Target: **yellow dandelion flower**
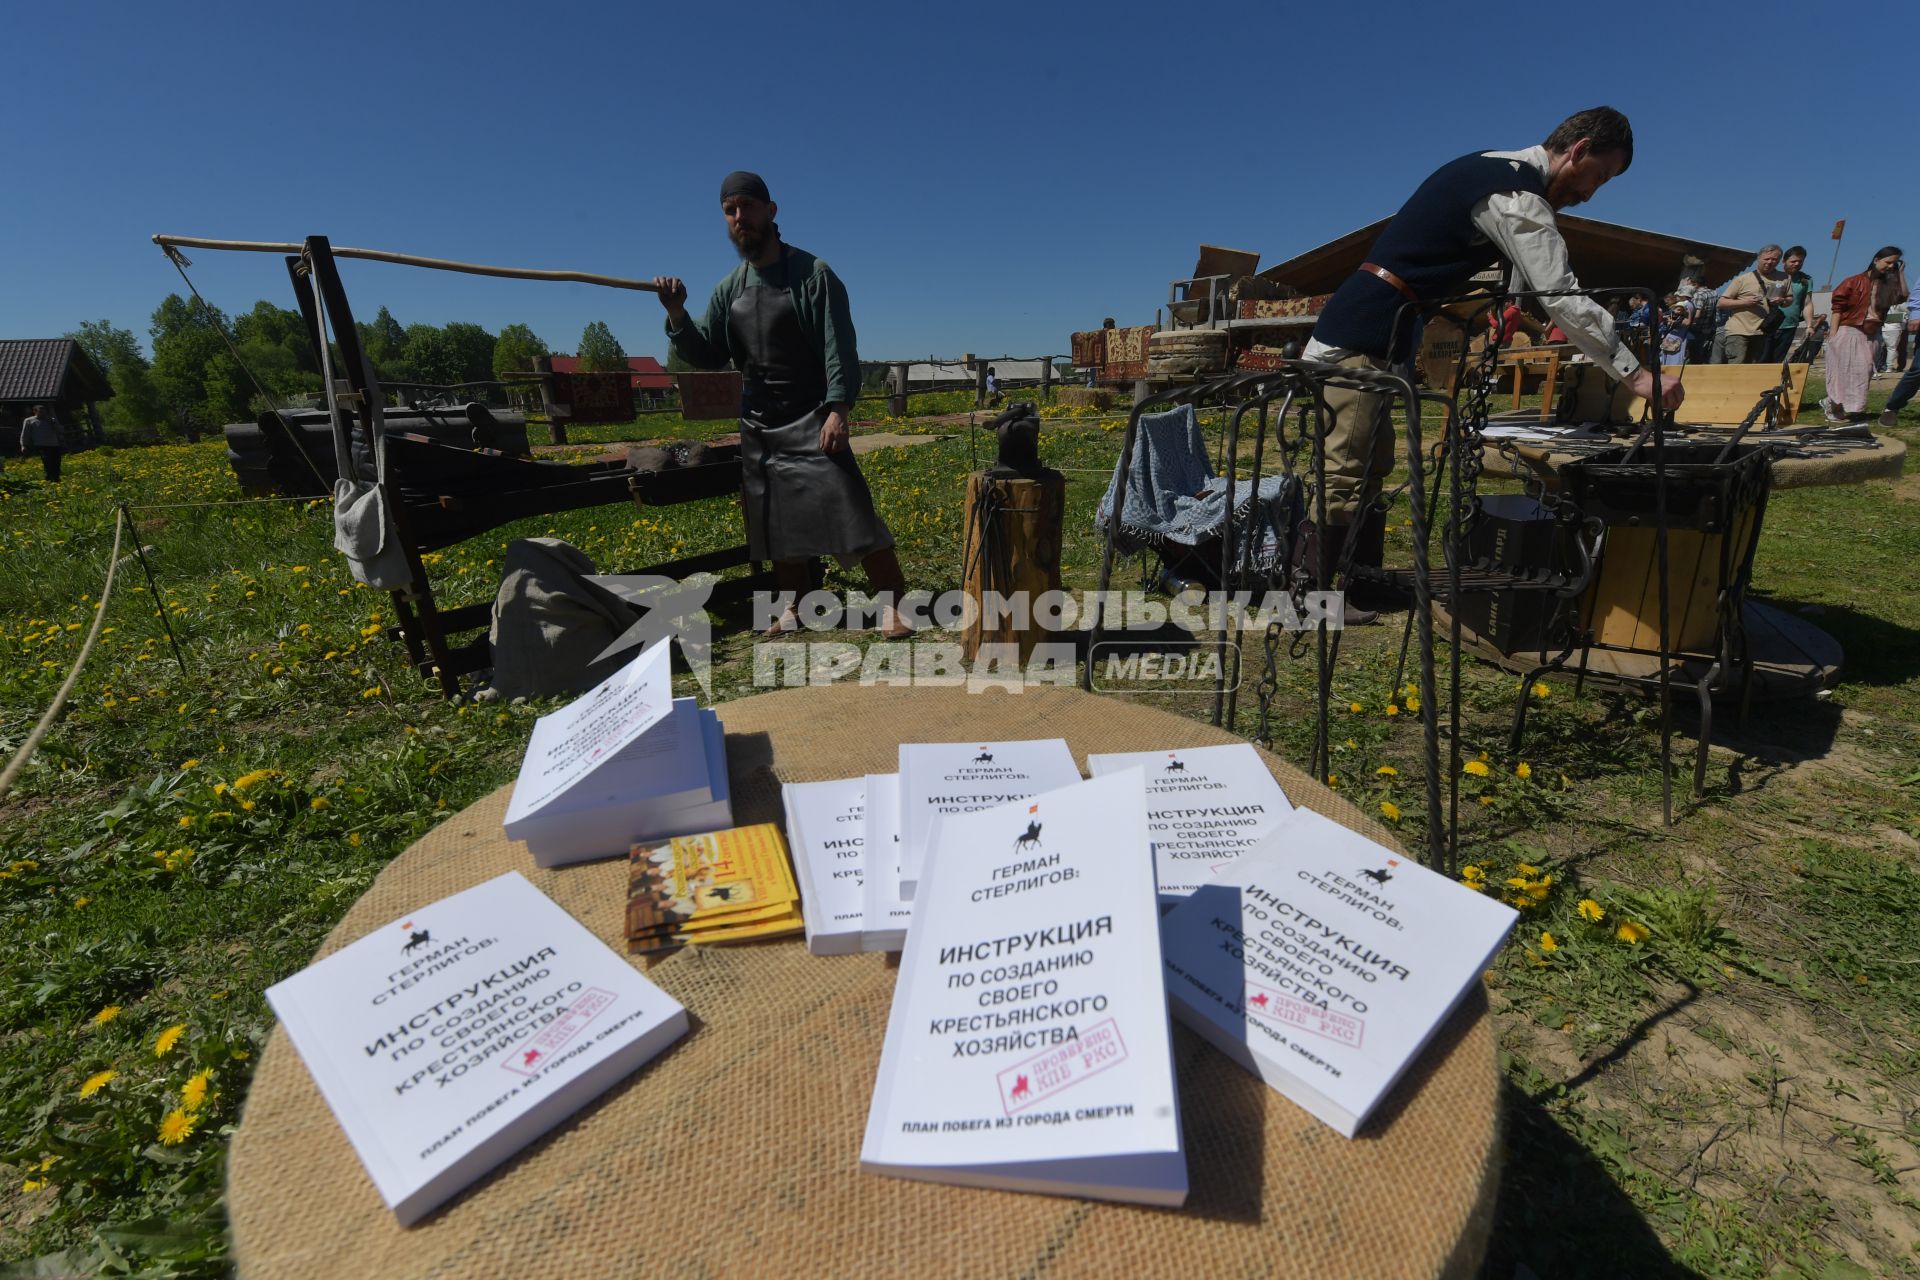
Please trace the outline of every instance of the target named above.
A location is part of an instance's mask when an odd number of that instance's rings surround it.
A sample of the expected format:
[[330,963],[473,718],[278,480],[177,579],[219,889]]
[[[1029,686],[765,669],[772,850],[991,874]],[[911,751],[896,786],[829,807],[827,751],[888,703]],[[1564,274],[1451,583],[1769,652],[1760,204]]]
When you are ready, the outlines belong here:
[[163,1057],[173,1048],[184,1034],[186,1029],[184,1024],[176,1024],[163,1030],[156,1038],[154,1045],[154,1056]]
[[357,832],[349,833],[348,842],[351,846],[357,847],[361,845],[362,841],[361,835]]
[[224,795],[228,792],[229,788],[225,782],[216,782],[212,789],[217,796]]
[[122,1006],[115,1004],[109,1004],[98,1011],[91,1019],[92,1025],[104,1025],[112,1021],[122,1013]]
[[1534,697],[1543,699],[1549,696],[1550,692],[1550,688],[1545,682],[1535,682],[1531,688],[1531,692]]
[[1629,921],[1623,921],[1616,931],[1616,936],[1621,940],[1636,946],[1648,936],[1650,931],[1643,925]]
[[1408,696],[1405,700],[1406,709],[1410,712],[1417,713],[1421,708],[1421,703],[1418,696]]
[[1349,709],[1351,713],[1359,713],[1363,711],[1363,704],[1356,702],[1350,702]]
[[86,896],[82,896],[75,899],[72,906],[76,909],[84,908],[91,902],[91,898]]
[[320,797],[316,796],[311,799],[309,805],[310,809],[317,810],[324,810],[330,806],[330,802],[324,797]]
[[182,763],[181,768],[183,771],[193,769],[198,767],[200,763],[199,758],[190,758]]
[[1531,778],[1532,772],[1529,763],[1522,762],[1516,766],[1515,772],[1517,777],[1523,780]]
[[1517,876],[1506,879],[1505,883],[1510,887],[1522,890],[1525,890],[1531,887],[1532,881],[1524,876]]
[[1463,771],[1471,776],[1484,777],[1488,775],[1489,771],[1487,764],[1483,761],[1475,760],[1464,764]]
[[268,768],[263,768],[248,772],[235,779],[232,785],[234,790],[238,792],[244,792],[272,778],[279,776],[279,771]]
[[1381,812],[1389,821],[1398,822],[1402,816],[1399,808],[1390,801],[1382,801],[1379,807]]
[[1469,880],[1476,880],[1483,879],[1485,874],[1484,869],[1476,864],[1466,864],[1462,869],[1463,877]]
[[1328,774],[1326,777],[1326,783],[1331,788],[1337,789],[1338,785],[1338,779],[1336,774]]
[[1550,932],[1543,931],[1540,937],[1540,947],[1543,952],[1550,953],[1559,950],[1559,945]]
[[1605,917],[1605,910],[1593,899],[1587,898],[1579,901],[1576,908],[1579,915],[1584,919],[1590,922],[1597,922]]
[[159,1127],[158,1133],[159,1141],[164,1145],[177,1145],[185,1141],[193,1132],[197,1124],[197,1119],[184,1109],[175,1109],[164,1117]]
[[29,1166],[30,1174],[22,1183],[22,1193],[30,1193],[45,1188],[52,1181],[44,1176],[36,1177],[31,1175],[36,1174],[44,1175],[59,1158],[55,1156],[48,1156],[37,1164]]
[[211,1068],[202,1070],[188,1079],[182,1087],[181,1094],[184,1109],[190,1112],[198,1112],[206,1103],[213,1072]]
[[178,826],[182,829],[186,829],[191,828],[194,824],[194,818],[190,815],[183,815],[178,820]]
[[1400,714],[1400,708],[1397,704],[1389,702],[1385,708],[1385,714],[1389,717],[1393,717]]
[[1397,776],[1397,770],[1394,766],[1388,765],[1383,765],[1375,770],[1376,776],[1391,777]]
[[97,1072],[87,1078],[80,1087],[78,1094],[80,1098],[87,1098],[98,1092],[117,1076],[117,1071],[109,1069]]
[[1492,797],[1483,795],[1478,798],[1478,803],[1483,806],[1490,806],[1493,802]]
[[1540,873],[1540,869],[1537,865],[1526,863],[1521,863],[1516,865],[1515,871],[1520,875],[1530,877],[1538,876]]

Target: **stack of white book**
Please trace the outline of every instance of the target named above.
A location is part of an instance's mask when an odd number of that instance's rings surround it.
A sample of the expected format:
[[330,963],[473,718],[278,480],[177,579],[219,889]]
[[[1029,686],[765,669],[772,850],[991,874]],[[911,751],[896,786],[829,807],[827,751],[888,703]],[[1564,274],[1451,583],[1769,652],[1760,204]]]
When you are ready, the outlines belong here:
[[1157,902],[1142,776],[1130,770],[992,807],[945,815],[922,865],[860,1159],[867,1172],[930,1181],[1165,1205],[1182,1204],[1187,1184],[1160,956]]
[[687,1031],[687,1012],[517,873],[509,873],[432,904],[426,904],[268,989],[266,996],[384,1200],[404,1225],[413,1223],[672,1044]]
[[1161,923],[1167,994],[1175,1017],[1300,1106],[1347,1137],[1353,1136],[1476,981],[1518,917],[1514,909],[1419,865],[1309,810],[1300,809],[1244,858],[1176,906]]
[[625,856],[632,845],[731,827],[732,812],[722,727],[716,714],[690,698],[672,697],[668,643],[661,640],[585,695],[536,722],[505,819],[507,837],[525,841],[536,866],[551,867],[600,857]]
[[899,777],[897,773],[866,775],[867,856],[864,891],[863,949],[870,951],[898,951],[903,948],[912,917],[912,905],[901,887],[901,838]]
[[949,817],[996,806],[1080,781],[1080,773],[1063,738],[986,743],[904,744],[899,748],[901,835],[900,885],[903,898],[916,898],[918,884],[937,823]]
[[1243,743],[1161,751],[1088,755],[1089,772],[1095,777],[1127,768],[1141,768],[1145,777],[1158,887],[1163,906],[1175,903],[1231,866],[1293,813],[1293,807],[1253,746]]
[[785,784],[783,792],[787,836],[802,896],[806,945],[811,954],[849,954],[864,950],[866,835],[869,826],[866,778]]

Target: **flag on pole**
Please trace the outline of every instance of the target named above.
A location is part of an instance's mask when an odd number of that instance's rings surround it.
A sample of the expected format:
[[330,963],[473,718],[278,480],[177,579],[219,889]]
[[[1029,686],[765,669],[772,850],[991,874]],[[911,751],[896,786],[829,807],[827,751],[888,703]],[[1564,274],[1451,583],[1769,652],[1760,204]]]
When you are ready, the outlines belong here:
[[1835,223],[1831,237],[1832,240],[1838,241],[1842,239],[1846,223],[1843,218]]

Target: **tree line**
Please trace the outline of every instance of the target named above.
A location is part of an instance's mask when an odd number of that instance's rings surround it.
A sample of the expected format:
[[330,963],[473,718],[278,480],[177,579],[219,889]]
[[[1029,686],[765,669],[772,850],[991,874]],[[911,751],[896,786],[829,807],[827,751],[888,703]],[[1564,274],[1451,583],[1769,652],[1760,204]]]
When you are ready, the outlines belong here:
[[[116,394],[99,406],[105,430],[122,438],[194,437],[231,422],[251,420],[270,405],[319,394],[322,384],[318,361],[299,313],[260,299],[252,309],[232,316],[172,293],[153,311],[148,331],[153,356],[146,356],[133,332],[105,320],[86,322],[67,336],[77,341],[107,377]],[[533,370],[535,358],[555,353],[525,324],[509,324],[496,335],[471,322],[401,325],[384,305],[370,321],[356,324],[362,346],[382,383],[441,385],[504,380],[504,374]],[[625,371],[627,354],[603,321],[587,324],[577,350],[584,371]]]

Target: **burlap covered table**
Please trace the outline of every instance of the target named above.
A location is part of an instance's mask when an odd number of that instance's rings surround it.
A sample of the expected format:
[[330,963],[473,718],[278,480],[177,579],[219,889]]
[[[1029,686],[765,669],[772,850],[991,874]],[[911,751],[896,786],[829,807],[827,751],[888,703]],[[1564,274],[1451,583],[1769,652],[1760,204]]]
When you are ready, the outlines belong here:
[[[1143,1275],[1464,1276],[1478,1267],[1498,1183],[1498,1078],[1484,996],[1477,989],[1357,1140],[1345,1140],[1178,1026],[1174,1040],[1191,1194],[1178,1212],[933,1185],[860,1174],[858,1154],[896,973],[885,956],[812,957],[791,940],[742,948],[679,951],[646,970],[694,1014],[694,1030],[684,1040],[414,1228],[397,1227],[281,1029],[272,1033],[232,1144],[227,1202],[240,1271],[257,1277],[599,1275]],[[899,742],[1065,736],[1083,768],[1086,753],[1181,747],[1239,740],[1193,720],[1072,690],[883,689],[833,686],[776,692],[721,704],[739,823],[779,819],[778,784],[892,770]],[[625,864],[618,860],[541,872],[500,830],[509,789],[502,789],[444,823],[392,862],[324,943],[323,955],[420,905],[510,869],[517,870],[620,950]],[[1267,762],[1291,798],[1388,844],[1392,836],[1334,793],[1270,756]]]

